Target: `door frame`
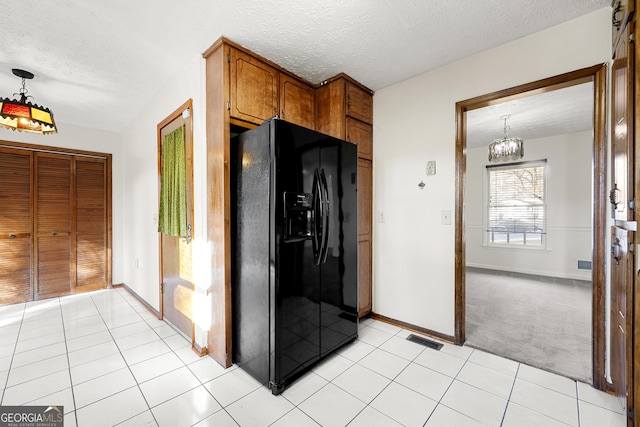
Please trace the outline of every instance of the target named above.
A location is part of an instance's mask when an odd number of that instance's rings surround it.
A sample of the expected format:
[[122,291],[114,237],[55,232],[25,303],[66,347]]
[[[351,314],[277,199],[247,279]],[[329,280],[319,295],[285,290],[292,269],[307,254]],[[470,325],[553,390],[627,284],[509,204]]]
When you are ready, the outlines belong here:
[[[190,174],[192,183],[191,194],[192,205],[190,214],[192,219],[191,235],[194,236],[194,208],[193,204],[194,198],[194,187],[193,182],[194,178],[193,155],[193,100],[190,98],[157,125],[157,164],[158,202],[160,195],[160,191],[162,160],[162,130],[168,125],[182,116],[183,112],[188,109],[190,114],[184,125],[189,127],[189,138],[184,142],[190,146],[192,157],[191,162],[186,165],[186,173]],[[164,303],[162,282],[164,282],[163,271],[163,253],[162,234],[158,232],[159,278],[158,288],[159,294],[159,318],[164,319]],[[192,318],[191,337],[192,348],[195,348],[194,323]]]
[[506,89],[480,96],[456,103],[456,138],[455,161],[456,186],[455,203],[455,259],[454,263],[455,299],[454,327],[455,331],[455,344],[462,345],[465,341],[465,311],[466,297],[465,293],[466,279],[465,207],[466,173],[466,117],[465,112],[507,101],[592,81],[594,86],[593,155],[593,232],[592,279],[593,287],[592,310],[592,367],[593,387],[604,391],[607,387],[605,374],[606,330],[605,326],[606,314],[605,300],[606,296],[607,183],[607,104],[606,99],[607,81],[607,64],[600,64],[589,67]]

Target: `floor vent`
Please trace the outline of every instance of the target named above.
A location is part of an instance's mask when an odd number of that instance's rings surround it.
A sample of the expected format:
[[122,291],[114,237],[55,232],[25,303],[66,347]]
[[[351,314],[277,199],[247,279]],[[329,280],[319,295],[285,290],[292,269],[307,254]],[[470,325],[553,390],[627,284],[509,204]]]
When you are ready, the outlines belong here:
[[434,341],[428,339],[412,334],[410,334],[406,339],[409,341],[437,350],[440,350],[443,346],[443,344],[438,343]]

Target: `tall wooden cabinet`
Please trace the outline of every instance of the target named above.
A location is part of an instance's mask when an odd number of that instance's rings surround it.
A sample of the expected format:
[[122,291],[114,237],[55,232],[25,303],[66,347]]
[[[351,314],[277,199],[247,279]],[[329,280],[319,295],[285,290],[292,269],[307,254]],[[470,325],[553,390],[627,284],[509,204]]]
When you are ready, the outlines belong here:
[[609,323],[610,341],[610,373],[613,389],[625,407],[628,415],[628,426],[640,425],[640,418],[635,413],[640,406],[640,311],[639,269],[636,252],[640,249],[637,228],[637,224],[640,219],[640,210],[637,206],[640,189],[640,140],[637,135],[640,124],[637,108],[640,98],[640,74],[638,70],[639,53],[636,26],[636,5],[634,0],[613,0],[612,5],[612,50],[611,83],[611,149],[612,189],[610,194],[611,208],[611,318]]
[[3,257],[0,263],[0,304],[14,303],[51,297],[82,291],[103,288],[110,284],[110,155],[55,152],[56,148],[31,146],[24,144],[1,143],[0,148],[0,218],[0,248]]
[[358,146],[358,225],[359,247],[358,256],[359,272],[358,276],[359,302],[358,312],[361,317],[371,312],[372,306],[372,153],[373,93],[346,75],[342,74],[324,82],[318,89],[316,96],[316,122],[318,131],[352,142]]
[[[203,55],[206,60],[207,167],[208,175],[207,222],[208,238],[211,243],[212,264],[210,293],[212,301],[212,320],[208,336],[208,350],[210,355],[224,367],[232,364],[231,293],[232,280],[231,261],[231,223],[232,219],[230,171],[231,153],[230,140],[232,133],[253,127],[276,115],[288,121],[357,143],[359,159],[359,257],[360,315],[371,311],[371,222],[372,92],[343,73],[331,81],[340,81],[343,85],[312,85],[266,59],[225,38],[220,38]],[[336,92],[327,92],[326,88],[336,88]]]

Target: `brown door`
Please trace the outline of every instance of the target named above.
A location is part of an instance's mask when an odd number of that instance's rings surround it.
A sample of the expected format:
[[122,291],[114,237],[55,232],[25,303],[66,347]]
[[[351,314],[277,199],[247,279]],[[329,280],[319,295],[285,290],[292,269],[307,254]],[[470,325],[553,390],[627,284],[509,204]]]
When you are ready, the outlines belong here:
[[42,153],[35,153],[35,186],[36,190],[35,203],[35,240],[36,260],[35,291],[34,300],[67,294],[73,291],[75,284],[75,249],[72,245],[74,238],[72,231],[71,207],[72,201],[72,156]]
[[632,328],[632,301],[631,286],[622,286],[633,282],[633,266],[634,262],[633,255],[629,253],[629,245],[633,240],[634,232],[616,227],[612,227],[611,239],[612,243],[612,248],[611,252],[612,258],[611,266],[612,282],[611,309],[611,321],[612,325],[611,334],[611,377],[616,391],[626,408],[628,387],[631,383],[630,379],[632,357],[630,341]]
[[75,157],[75,201],[76,209],[75,213],[76,221],[75,243],[76,251],[76,291],[83,291],[107,287],[107,215],[107,163],[105,159]]
[[22,302],[31,300],[33,296],[32,283],[32,192],[32,153],[28,151],[5,148],[0,148],[0,298],[0,305]]
[[635,200],[633,127],[629,125],[633,122],[633,52],[629,42],[629,27],[621,37],[613,54],[612,74],[611,78],[612,90],[611,121],[613,182],[610,197],[613,221],[611,236],[611,250],[612,254],[611,271],[611,320],[610,324],[611,350],[611,375],[614,390],[626,409],[632,408],[633,389],[632,339],[633,335],[632,320],[634,315],[633,308],[634,258],[629,253],[630,245],[634,245],[634,234],[636,223],[632,206]]
[[[192,256],[192,246],[190,237],[186,238],[171,236],[160,233],[161,246],[162,314],[165,319],[176,327],[187,336],[193,338],[193,293]],[[187,204],[187,220],[188,228],[192,234],[193,214],[193,173],[191,123],[191,118],[183,119],[181,115],[160,129],[160,144],[165,136],[181,126],[185,128],[184,136],[185,140],[185,160]],[[161,154],[163,150],[159,149],[160,165],[162,161]]]

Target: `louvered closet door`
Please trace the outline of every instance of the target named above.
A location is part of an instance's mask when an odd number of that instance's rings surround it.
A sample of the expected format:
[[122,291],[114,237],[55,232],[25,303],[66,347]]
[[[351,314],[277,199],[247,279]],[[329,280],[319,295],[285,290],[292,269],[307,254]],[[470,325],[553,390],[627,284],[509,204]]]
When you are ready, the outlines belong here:
[[72,156],[41,153],[35,153],[35,178],[36,182],[35,211],[36,219],[35,223],[36,273],[35,300],[69,293],[73,290],[75,283],[75,260],[71,228],[72,220],[71,216],[72,194]]
[[32,299],[32,206],[31,202],[32,184],[31,177],[32,155],[30,151],[0,148],[0,305],[27,301]]
[[78,291],[102,288],[107,285],[107,265],[106,261],[107,233],[107,222],[106,166],[105,159],[81,158],[75,158],[76,184],[75,192],[76,200],[76,286]]

